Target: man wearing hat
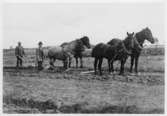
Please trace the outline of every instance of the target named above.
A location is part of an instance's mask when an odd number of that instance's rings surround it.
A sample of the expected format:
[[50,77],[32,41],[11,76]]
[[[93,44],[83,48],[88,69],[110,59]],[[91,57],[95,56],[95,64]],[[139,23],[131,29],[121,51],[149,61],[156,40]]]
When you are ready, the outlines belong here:
[[43,68],[42,64],[43,66],[44,54],[42,46],[44,44],[40,41],[38,44],[39,46],[36,50],[36,57],[37,63],[38,67],[37,65],[38,69],[38,70],[42,70]]
[[18,42],[18,46],[16,46],[15,50],[15,54],[17,61],[16,66],[17,68],[22,67],[23,57],[24,56],[25,56],[24,48],[21,46],[21,42]]

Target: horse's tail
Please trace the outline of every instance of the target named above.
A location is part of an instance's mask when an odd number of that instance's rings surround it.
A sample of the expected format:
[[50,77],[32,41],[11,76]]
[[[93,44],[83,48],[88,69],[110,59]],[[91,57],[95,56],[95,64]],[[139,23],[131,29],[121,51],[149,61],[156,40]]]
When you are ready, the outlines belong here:
[[53,58],[53,54],[51,50],[51,49],[49,49],[46,55],[46,57],[50,59],[52,56]]
[[98,44],[92,49],[91,56],[93,57],[97,57],[102,56],[103,53],[101,53],[104,49],[106,45],[104,43],[100,43]]
[[91,57],[95,57],[95,50],[94,49],[96,48],[93,48],[91,52]]

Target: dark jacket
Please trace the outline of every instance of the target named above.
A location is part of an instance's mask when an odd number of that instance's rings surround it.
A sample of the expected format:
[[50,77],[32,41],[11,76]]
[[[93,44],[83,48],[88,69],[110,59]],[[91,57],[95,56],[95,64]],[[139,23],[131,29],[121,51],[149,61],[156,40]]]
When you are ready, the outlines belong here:
[[44,57],[44,53],[43,48],[37,48],[36,51],[36,60],[39,61],[43,61]]
[[24,54],[25,56],[24,48],[21,46],[17,46],[15,49],[15,53],[16,57],[23,57]]

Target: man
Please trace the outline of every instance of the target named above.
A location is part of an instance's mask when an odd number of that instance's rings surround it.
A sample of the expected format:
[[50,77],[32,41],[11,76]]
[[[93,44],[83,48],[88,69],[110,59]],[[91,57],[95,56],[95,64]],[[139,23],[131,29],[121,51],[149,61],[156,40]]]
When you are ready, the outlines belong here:
[[18,46],[16,46],[15,51],[15,55],[17,59],[16,67],[18,67],[16,68],[22,67],[23,60],[23,56],[25,56],[24,48],[21,46],[21,42],[18,42]]
[[39,46],[36,50],[36,57],[38,70],[42,70],[43,69],[43,65],[42,67],[44,58],[44,52],[42,46],[43,43],[41,42],[38,43]]

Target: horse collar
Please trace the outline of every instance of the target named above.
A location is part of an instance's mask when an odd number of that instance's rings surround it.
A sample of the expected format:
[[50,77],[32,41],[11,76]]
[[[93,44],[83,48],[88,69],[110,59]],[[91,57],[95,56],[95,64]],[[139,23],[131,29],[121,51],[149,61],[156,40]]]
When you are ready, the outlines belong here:
[[125,42],[122,42],[123,48],[127,54],[131,54],[126,47],[124,43]]
[[136,37],[136,35],[135,33],[134,40],[140,49],[144,48],[142,47],[144,46],[141,46]]

